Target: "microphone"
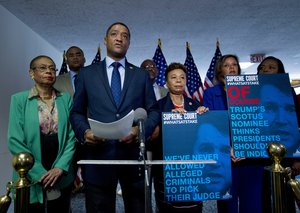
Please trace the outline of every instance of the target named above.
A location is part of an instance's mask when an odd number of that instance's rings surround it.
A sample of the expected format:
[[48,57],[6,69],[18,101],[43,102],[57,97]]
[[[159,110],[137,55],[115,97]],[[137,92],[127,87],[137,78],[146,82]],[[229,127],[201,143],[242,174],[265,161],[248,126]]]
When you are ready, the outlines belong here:
[[138,137],[140,145],[140,155],[143,156],[144,156],[145,152],[145,132],[144,121],[147,117],[147,113],[145,109],[141,108],[137,108],[134,113],[134,120],[137,124],[138,128]]

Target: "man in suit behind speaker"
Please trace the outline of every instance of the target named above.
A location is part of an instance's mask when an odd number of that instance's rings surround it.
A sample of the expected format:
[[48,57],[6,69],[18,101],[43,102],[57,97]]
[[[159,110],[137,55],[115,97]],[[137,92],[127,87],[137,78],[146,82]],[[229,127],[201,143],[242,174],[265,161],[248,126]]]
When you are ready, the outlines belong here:
[[[163,98],[167,95],[168,91],[169,90],[164,87],[160,86],[156,83],[156,78],[158,74],[158,70],[154,61],[150,59],[146,59],[141,63],[140,67],[148,71],[153,87],[154,92],[156,97],[156,100],[159,100]],[[150,145],[154,139],[158,137],[159,135],[159,126],[157,126],[154,131],[152,135],[148,139],[148,145]],[[147,158],[150,160],[152,160],[152,152],[148,150],[147,153]],[[147,146],[147,149],[151,148]]]
[[[141,107],[147,111],[147,118],[145,121],[145,138],[149,137],[157,124],[159,123],[160,117],[158,110],[152,107],[156,100],[149,74],[144,70],[129,63],[125,57],[130,44],[130,32],[128,27],[123,23],[117,22],[108,27],[104,41],[107,51],[107,55],[105,59],[98,64],[93,64],[82,69],[78,75],[74,97],[74,103],[71,113],[70,119],[76,136],[79,141],[84,142],[84,158],[88,160],[135,160],[139,159],[140,153],[139,144],[136,137],[138,130],[137,126],[133,126],[127,136],[114,140],[97,137],[91,129],[87,117],[87,110],[90,118],[102,122],[107,123],[117,121],[126,115],[131,111]],[[120,182],[124,203],[126,213],[134,213],[145,212],[144,172],[143,167],[138,166],[120,165],[100,165],[86,164],[83,168],[83,177],[85,184],[86,207],[87,213],[96,212],[115,212],[116,190],[118,181]]]
[[75,89],[75,85],[74,83],[77,75],[80,70],[84,65],[85,61],[84,53],[81,48],[80,48],[76,46],[72,46],[67,50],[66,55],[66,62],[69,68],[69,72],[62,75],[57,76],[56,83],[55,81],[54,87],[58,90],[63,92],[67,92],[73,97]]
[[158,85],[155,81],[158,74],[158,70],[154,61],[150,59],[145,59],[140,66],[142,68],[148,71],[153,85],[154,93],[155,91],[156,100],[158,100],[166,96],[168,92],[168,90],[164,87]]
[[[72,98],[73,97],[75,89],[75,80],[81,68],[84,67],[85,62],[85,58],[83,50],[77,46],[70,46],[66,52],[66,62],[68,66],[69,70],[70,71],[62,75],[57,76],[56,81],[54,85],[54,88],[62,92],[66,92],[70,94]],[[81,175],[81,167],[77,165],[76,176],[76,178],[74,182],[74,186],[72,190],[74,193],[82,191],[84,189],[83,185],[83,181]],[[77,143],[76,150],[74,157],[74,162],[76,162],[81,159],[82,152],[79,145]]]

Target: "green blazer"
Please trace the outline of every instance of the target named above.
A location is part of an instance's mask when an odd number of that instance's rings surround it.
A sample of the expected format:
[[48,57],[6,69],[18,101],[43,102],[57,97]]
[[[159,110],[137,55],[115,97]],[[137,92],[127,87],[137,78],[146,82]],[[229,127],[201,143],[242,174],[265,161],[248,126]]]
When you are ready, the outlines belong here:
[[[30,188],[30,203],[34,203],[38,202],[43,203],[43,196],[42,185],[38,183],[41,177],[47,172],[41,162],[41,153],[40,132],[37,105],[37,100],[35,97],[28,99],[29,91],[24,91],[13,95],[11,98],[8,133],[8,147],[11,153],[14,155],[20,152],[29,152],[34,156],[35,160],[33,167],[28,174],[28,178],[34,183]],[[72,162],[75,149],[75,137],[69,121],[69,114],[72,104],[72,100],[69,94],[65,93],[59,93],[56,98],[56,102],[58,113],[58,134],[59,146],[58,155],[52,167],[60,168],[65,172],[57,185],[58,188],[64,188],[70,185],[74,181],[75,175],[73,164]],[[14,170],[13,175],[13,181],[18,180],[19,176]]]

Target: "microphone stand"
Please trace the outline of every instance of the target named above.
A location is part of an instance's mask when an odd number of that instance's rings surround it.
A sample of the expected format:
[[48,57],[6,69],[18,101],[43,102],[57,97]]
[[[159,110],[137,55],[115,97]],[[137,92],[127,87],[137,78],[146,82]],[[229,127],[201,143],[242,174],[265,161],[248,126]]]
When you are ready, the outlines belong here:
[[145,213],[152,213],[152,209],[151,192],[151,165],[147,164],[146,161],[145,157],[145,153],[140,153],[140,161],[143,161],[144,165],[144,171],[145,193]]
[[140,147],[139,145],[140,150],[140,154],[139,161],[143,161],[144,167],[144,173],[145,191],[145,213],[152,213],[152,205],[151,196],[152,198],[151,189],[151,169],[151,165],[146,162],[145,140],[144,129],[143,121],[141,120],[139,120],[138,125],[139,133],[138,138],[139,136]]

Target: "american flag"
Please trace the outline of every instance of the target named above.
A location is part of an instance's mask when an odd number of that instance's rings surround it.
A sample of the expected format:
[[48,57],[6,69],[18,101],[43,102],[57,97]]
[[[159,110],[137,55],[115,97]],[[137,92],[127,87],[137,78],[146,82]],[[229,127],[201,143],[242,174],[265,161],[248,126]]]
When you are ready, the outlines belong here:
[[204,83],[204,89],[205,89],[209,87],[213,87],[214,85],[213,86],[214,71],[216,63],[221,56],[222,56],[219,46],[219,41],[217,41],[216,46],[216,50],[214,56],[211,61],[208,71],[207,71]]
[[202,102],[203,96],[203,86],[202,81],[192,55],[190,49],[188,41],[186,44],[186,57],[185,62],[184,64],[187,69],[187,81],[186,88],[185,92],[187,96],[191,98],[196,99],[201,102]]
[[59,75],[64,75],[62,74],[68,73],[68,71],[66,61],[65,51],[64,50],[63,56],[63,60],[59,73]]
[[101,59],[101,54],[100,43],[97,49],[97,52],[94,59],[93,58],[92,64],[96,64],[100,63]]
[[164,56],[162,52],[161,45],[161,41],[162,40],[158,39],[158,45],[156,49],[155,53],[153,57],[153,61],[154,61],[158,70],[158,74],[156,78],[156,83],[160,86],[165,86],[166,83],[164,74],[167,67],[167,63]]

